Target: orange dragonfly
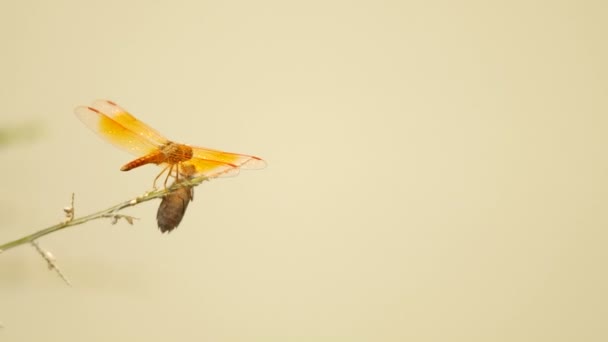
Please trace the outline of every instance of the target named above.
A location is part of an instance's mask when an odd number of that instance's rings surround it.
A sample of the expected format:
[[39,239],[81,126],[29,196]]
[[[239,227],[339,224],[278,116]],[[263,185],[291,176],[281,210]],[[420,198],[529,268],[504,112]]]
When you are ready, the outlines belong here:
[[164,168],[154,181],[154,187],[156,187],[156,182],[161,175],[168,171],[164,184],[165,188],[169,178],[175,174],[176,181],[180,177],[205,176],[209,178],[232,176],[237,175],[240,169],[259,169],[265,167],[265,163],[261,158],[249,155],[232,153],[178,143],[169,140],[113,102],[108,100],[97,100],[90,106],[80,106],[75,109],[76,115],[83,123],[100,136],[117,147],[132,154],[138,158],[121,167],[121,171],[128,171],[143,165],[154,163]]

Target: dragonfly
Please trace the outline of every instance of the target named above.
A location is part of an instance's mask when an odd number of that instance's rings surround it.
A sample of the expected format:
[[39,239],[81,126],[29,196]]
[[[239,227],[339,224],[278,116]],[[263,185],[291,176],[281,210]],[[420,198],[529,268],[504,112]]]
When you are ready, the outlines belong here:
[[240,169],[263,169],[266,165],[264,160],[255,156],[228,152],[174,142],[166,138],[157,131],[138,119],[112,101],[106,100],[96,100],[89,106],[79,106],[75,108],[75,114],[84,124],[103,139],[121,149],[137,157],[120,168],[121,171],[128,171],[147,164],[157,164],[163,168],[154,181],[153,185],[156,189],[156,183],[163,173],[167,172],[164,184],[165,189],[169,177],[174,177],[176,181],[181,177],[186,178],[201,176],[210,178],[234,176],[238,174]]

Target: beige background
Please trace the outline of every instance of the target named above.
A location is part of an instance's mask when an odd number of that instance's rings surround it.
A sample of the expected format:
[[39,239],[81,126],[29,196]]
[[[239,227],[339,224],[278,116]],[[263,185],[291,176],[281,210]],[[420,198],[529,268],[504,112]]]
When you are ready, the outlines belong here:
[[608,122],[607,5],[602,1],[419,1],[319,1],[89,2],[62,0],[7,2],[0,4],[0,72],[1,128],[35,124],[43,130],[36,140],[1,147],[0,240],[6,242],[59,221],[73,191],[78,215],[101,209],[147,191],[158,168],[150,166],[122,174],[118,169],[132,157],[101,141],[74,117],[73,108],[99,98],[111,98],[174,140],[265,157],[269,165],[264,171],[246,172],[235,178],[216,180],[199,187],[184,221],[175,233],[161,236],[154,223],[158,200],[126,211],[141,219],[133,226],[97,221],[43,238],[40,245],[52,251],[74,286],[68,289],[28,245],[0,254],[0,341],[19,341],[587,341],[608,341],[608,211],[608,159],[606,151]]

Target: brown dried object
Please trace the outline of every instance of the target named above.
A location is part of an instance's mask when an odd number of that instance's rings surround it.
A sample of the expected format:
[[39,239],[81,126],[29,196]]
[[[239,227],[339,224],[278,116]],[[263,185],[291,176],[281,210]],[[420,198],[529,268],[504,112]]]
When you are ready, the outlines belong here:
[[157,218],[158,226],[162,233],[170,232],[178,226],[183,218],[187,209],[189,202],[193,200],[194,192],[193,188],[185,186],[179,188],[172,192],[164,196],[158,209],[157,214]]

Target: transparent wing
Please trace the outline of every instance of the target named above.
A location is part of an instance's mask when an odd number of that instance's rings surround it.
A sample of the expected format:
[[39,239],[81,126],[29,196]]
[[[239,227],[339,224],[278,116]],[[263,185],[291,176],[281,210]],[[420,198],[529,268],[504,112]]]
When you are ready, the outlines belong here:
[[146,155],[154,151],[158,150],[158,146],[136,133],[117,122],[97,109],[92,107],[80,106],[75,109],[76,116],[89,128],[105,140],[111,143],[120,149],[124,150],[136,156],[141,156]]
[[106,100],[95,100],[91,106],[133,132],[150,141],[159,146],[161,146],[168,143],[168,139],[162,136],[160,133],[143,122],[139,120],[112,101]]
[[240,168],[249,170],[256,169],[261,169],[266,166],[266,162],[261,158],[249,155],[239,154],[204,148],[191,146],[193,150],[193,158],[198,158],[204,160],[210,160],[233,164]]
[[191,176],[198,176],[203,175],[210,178],[225,177],[232,177],[238,175],[239,171],[239,167],[237,165],[225,162],[214,160],[210,160],[193,157],[193,158],[187,161],[181,163],[181,167],[186,170],[188,170],[188,174]]

